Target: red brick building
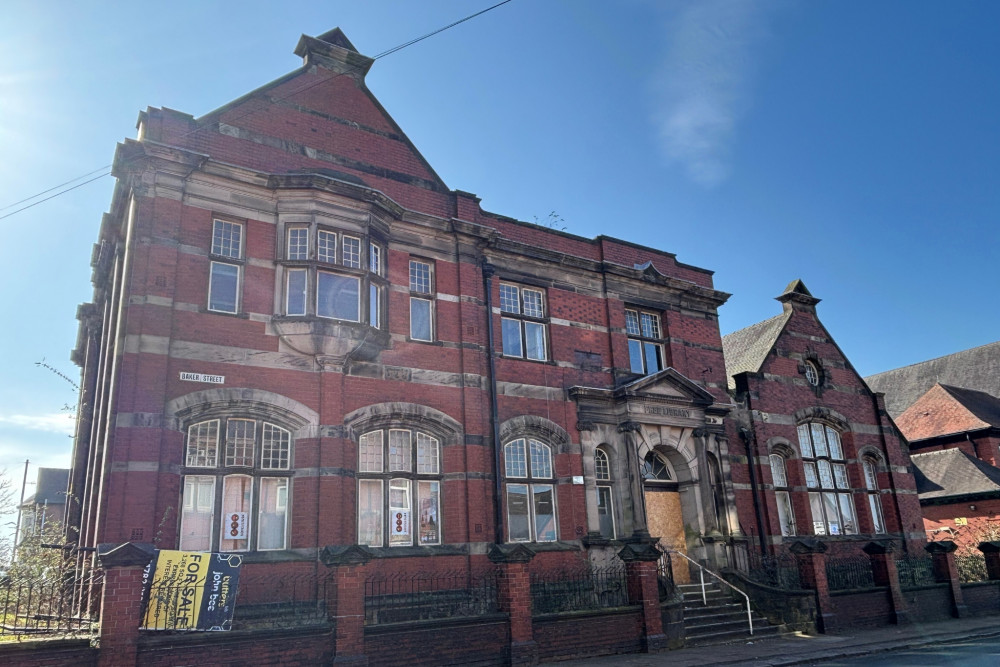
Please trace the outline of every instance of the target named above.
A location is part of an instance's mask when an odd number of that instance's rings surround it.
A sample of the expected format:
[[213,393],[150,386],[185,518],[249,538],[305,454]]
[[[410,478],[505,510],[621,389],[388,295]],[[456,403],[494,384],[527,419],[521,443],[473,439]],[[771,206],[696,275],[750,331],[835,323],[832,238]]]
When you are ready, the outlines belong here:
[[928,540],[951,540],[970,550],[983,541],[1000,539],[1000,470],[997,466],[1000,443],[1000,399],[987,393],[938,383],[933,386],[898,417],[897,424],[909,441]]
[[730,416],[732,479],[741,530],[751,537],[751,549],[769,553],[780,552],[803,535],[821,539],[835,553],[856,553],[865,542],[888,539],[914,553],[922,552],[924,540],[918,499],[905,444],[885,410],[881,395],[871,392],[816,315],[817,298],[797,279],[776,299],[783,305],[783,313],[723,338],[730,387],[739,406]]
[[483,211],[474,195],[447,187],[364,85],[372,60],[359,54],[339,30],[298,42],[303,67],[202,117],[152,107],[139,115],[138,136],[119,145],[113,165],[117,186],[93,253],[94,300],[80,308],[80,339],[73,358],[84,368],[84,393],[71,478],[70,522],[85,548],[104,543],[152,542],[160,547],[244,553],[247,566],[291,573],[313,568],[323,548],[361,544],[376,558],[375,567],[404,572],[484,567],[489,544],[523,542],[538,554],[533,569],[609,559],[625,539],[655,535],[697,558],[712,557],[701,542],[684,537],[731,530],[728,458],[723,419],[729,407],[716,309],[729,297],[714,288],[711,272],[679,262],[673,254],[608,237],[583,238]]

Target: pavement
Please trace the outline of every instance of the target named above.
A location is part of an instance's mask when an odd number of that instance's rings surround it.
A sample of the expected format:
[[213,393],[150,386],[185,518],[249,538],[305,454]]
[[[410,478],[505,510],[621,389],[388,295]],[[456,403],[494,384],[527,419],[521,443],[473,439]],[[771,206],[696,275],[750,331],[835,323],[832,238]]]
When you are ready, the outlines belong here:
[[629,654],[563,661],[551,664],[561,667],[652,667],[656,666],[689,667],[708,665],[724,665],[754,667],[814,664],[832,660],[850,658],[984,637],[1000,636],[1000,618],[991,616],[931,622],[920,622],[900,626],[854,629],[840,633],[810,635],[796,634],[759,640],[745,640],[738,643],[688,648],[653,654]]

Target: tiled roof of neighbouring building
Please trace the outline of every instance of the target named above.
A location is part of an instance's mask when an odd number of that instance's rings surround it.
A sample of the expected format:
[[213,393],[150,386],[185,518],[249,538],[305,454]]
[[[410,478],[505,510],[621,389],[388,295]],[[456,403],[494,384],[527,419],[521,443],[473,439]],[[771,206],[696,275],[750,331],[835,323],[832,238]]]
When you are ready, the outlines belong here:
[[990,465],[955,448],[911,455],[920,502],[964,496],[990,494],[1000,495],[1000,469]]
[[1000,341],[926,361],[868,376],[865,380],[871,389],[885,394],[886,407],[891,416],[896,418],[928,391],[937,382],[982,391],[995,396],[1000,396]]
[[930,389],[896,419],[896,424],[910,442],[941,436],[978,430],[991,427],[1000,427],[1000,399],[984,392],[941,384],[937,384]]

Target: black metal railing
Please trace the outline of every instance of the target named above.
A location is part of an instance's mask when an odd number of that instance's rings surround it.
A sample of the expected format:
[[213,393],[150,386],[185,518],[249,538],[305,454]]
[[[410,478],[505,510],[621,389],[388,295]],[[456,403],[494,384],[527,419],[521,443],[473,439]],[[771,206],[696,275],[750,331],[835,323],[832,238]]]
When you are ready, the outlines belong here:
[[233,625],[233,629],[277,628],[300,627],[325,624],[328,620],[326,600],[328,591],[334,584],[332,572],[325,571],[290,574],[280,574],[249,572],[245,569],[240,576]]
[[658,544],[657,546],[661,553],[657,565],[659,598],[663,600],[671,598],[675,595],[676,591],[673,568],[673,564],[670,552]]
[[966,555],[956,555],[955,559],[956,565],[961,583],[971,583],[989,580],[985,558],[982,554],[968,554]]
[[800,572],[796,558],[789,554],[762,555],[756,552],[746,553],[739,569],[748,579],[764,585],[786,590],[796,590],[801,588]]
[[933,562],[931,558],[922,557],[904,556],[896,560],[896,563],[900,585],[902,588],[912,587],[916,587],[936,583],[936,577],[934,573]]
[[77,573],[69,568],[26,577],[10,574],[0,577],[0,635],[17,636],[52,635],[91,635],[97,632],[99,624],[99,603],[103,581],[103,571],[96,569],[87,569]]
[[831,557],[826,560],[826,573],[829,590],[840,590],[872,588],[875,586],[871,560],[867,555],[863,555]]
[[365,583],[365,625],[372,625],[457,617],[473,617],[498,612],[498,572],[492,570],[471,576],[468,572],[450,572],[435,574],[420,573],[414,574],[397,573],[376,575],[368,578]]
[[611,566],[582,570],[537,574],[531,575],[531,589],[533,613],[541,614],[628,606],[627,580],[625,567],[620,564]]

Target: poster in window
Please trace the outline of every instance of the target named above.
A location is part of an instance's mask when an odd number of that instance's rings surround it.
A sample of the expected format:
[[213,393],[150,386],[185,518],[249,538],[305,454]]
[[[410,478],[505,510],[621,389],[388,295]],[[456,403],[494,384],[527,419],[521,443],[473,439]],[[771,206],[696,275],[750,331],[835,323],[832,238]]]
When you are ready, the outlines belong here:
[[151,630],[210,631],[227,631],[231,628],[242,557],[236,555],[213,553],[159,550],[143,571],[143,598],[144,610],[140,629]]
[[394,509],[391,513],[391,532],[393,536],[410,536],[410,514],[409,510],[399,509]]
[[231,512],[227,514],[226,539],[238,540],[247,539],[248,512]]

